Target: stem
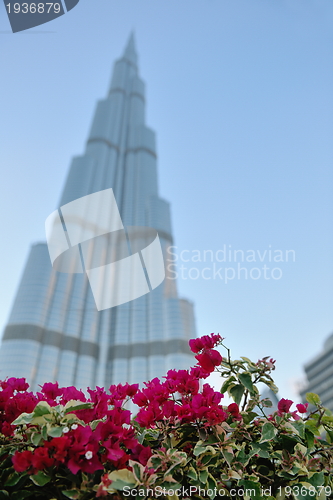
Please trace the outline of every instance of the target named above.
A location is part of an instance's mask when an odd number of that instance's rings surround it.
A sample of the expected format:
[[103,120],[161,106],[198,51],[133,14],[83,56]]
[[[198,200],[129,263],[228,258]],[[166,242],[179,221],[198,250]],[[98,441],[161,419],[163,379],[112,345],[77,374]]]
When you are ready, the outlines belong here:
[[249,392],[247,389],[244,394],[244,400],[241,411],[245,411],[246,406],[247,402],[248,394],[249,396]]

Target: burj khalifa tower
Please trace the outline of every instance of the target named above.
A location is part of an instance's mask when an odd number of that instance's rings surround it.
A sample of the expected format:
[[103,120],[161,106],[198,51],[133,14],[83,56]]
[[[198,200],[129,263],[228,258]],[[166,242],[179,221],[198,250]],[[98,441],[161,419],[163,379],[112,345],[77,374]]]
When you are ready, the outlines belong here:
[[[145,84],[139,76],[137,56],[133,34],[131,35],[121,58],[115,62],[109,90],[105,99],[98,101],[83,155],[73,157],[55,215],[66,243],[75,240],[70,211],[75,207],[82,206],[83,200],[93,200],[103,218],[114,207],[120,224],[118,233],[125,231],[124,246],[129,253],[126,260],[106,261],[106,241],[110,247],[112,233],[96,237],[94,232],[84,238],[73,248],[79,257],[79,265],[69,263],[66,269],[57,268],[47,241],[32,245],[3,336],[0,351],[0,380],[8,376],[25,377],[33,389],[46,382],[58,381],[61,386],[92,387],[128,382],[141,382],[165,375],[168,369],[188,368],[194,361],[188,347],[188,339],[196,337],[193,304],[187,300],[179,298],[174,273],[169,272],[168,257],[173,241],[169,202],[160,197],[158,191],[157,160],[154,131],[145,125]],[[125,286],[132,288],[120,274],[116,280],[110,277],[121,261],[122,270],[136,250],[136,261],[146,286],[143,292],[129,295],[129,300],[107,301],[110,293],[117,297]],[[164,269],[157,282],[149,272],[148,251],[136,249],[135,244],[141,236],[131,239],[129,228],[146,228],[153,236],[155,249],[160,249]],[[93,279],[94,269],[87,270],[92,253],[97,254],[100,263],[102,258],[109,273],[103,274],[103,284]],[[138,287],[138,279],[133,279],[133,287]]]

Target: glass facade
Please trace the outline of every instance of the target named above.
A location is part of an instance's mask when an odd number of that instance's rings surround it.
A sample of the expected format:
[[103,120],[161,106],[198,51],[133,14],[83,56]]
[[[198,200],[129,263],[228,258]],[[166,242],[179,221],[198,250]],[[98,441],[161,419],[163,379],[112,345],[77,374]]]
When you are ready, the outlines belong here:
[[[103,386],[121,382],[142,382],[165,374],[167,369],[189,367],[194,361],[188,347],[188,339],[196,336],[192,303],[178,297],[176,282],[171,279],[166,268],[166,279],[149,293],[131,301],[109,309],[98,311],[86,274],[57,272],[52,268],[46,243],[39,243],[32,246],[4,335],[0,353],[0,379],[9,376],[26,377],[33,389],[47,381],[58,380],[61,385],[74,385],[79,388]],[[168,247],[173,244],[169,203],[158,196],[155,133],[145,125],[145,85],[138,75],[137,58],[133,37],[131,35],[122,57],[116,61],[107,98],[98,102],[84,153],[72,160],[58,208],[80,198],[112,187],[124,226],[145,226],[157,230],[163,253],[166,261]],[[85,258],[90,262],[98,255],[107,265],[111,244],[105,254],[96,239],[89,247]],[[112,285],[104,282],[103,287]]]
[[333,334],[331,334],[325,342],[323,351],[312,360],[304,366],[308,382],[306,387],[301,392],[301,396],[305,402],[306,392],[312,392],[319,395],[323,405],[333,412]]

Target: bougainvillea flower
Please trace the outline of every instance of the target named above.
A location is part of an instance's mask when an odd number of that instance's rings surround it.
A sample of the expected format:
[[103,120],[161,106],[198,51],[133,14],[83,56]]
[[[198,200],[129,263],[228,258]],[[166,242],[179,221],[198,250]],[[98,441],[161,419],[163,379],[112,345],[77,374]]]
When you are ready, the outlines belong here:
[[308,403],[304,403],[306,404],[297,404],[296,407],[300,414],[301,412],[302,414],[307,412],[308,408]]
[[27,471],[28,473],[30,468],[31,470],[32,462],[32,458],[33,454],[30,450],[26,450],[21,452],[16,451],[13,457],[12,458],[13,465],[16,472],[24,472]]
[[152,455],[151,447],[147,446],[143,446],[143,445],[138,443],[135,448],[134,448],[131,456],[131,460],[139,461],[142,465],[146,465],[149,459]]
[[12,377],[6,380],[6,382],[7,386],[11,387],[14,391],[25,391],[29,388],[29,384],[27,383],[25,378],[18,378]]
[[49,456],[49,453],[47,448],[43,447],[37,447],[39,448],[35,449],[32,457],[32,464],[35,472],[50,467],[54,464],[54,459]]
[[231,403],[228,407],[228,412],[232,415],[235,420],[242,420],[242,417],[239,410],[239,406],[235,403]]
[[192,422],[195,418],[195,413],[192,408],[189,404],[183,404],[182,406],[178,406],[176,407],[177,415],[180,421],[183,422]]
[[110,480],[108,475],[107,473],[101,476],[101,482],[99,485],[97,490],[96,495],[97,498],[105,496],[109,495],[108,494],[107,488],[111,485],[112,481],[113,480]]
[[293,403],[291,400],[282,398],[278,403],[278,408],[279,412],[284,413],[288,413]]
[[62,388],[62,403],[67,403],[68,401],[75,400],[79,401],[86,402],[87,400],[83,392],[77,389],[73,386],[69,386],[69,387]]
[[66,458],[68,454],[68,451],[71,441],[67,436],[63,436],[54,438],[50,441],[46,441],[43,446],[47,447],[50,451],[49,452],[53,457],[53,458],[59,462],[64,463]]
[[195,366],[190,369],[190,374],[193,378],[202,379],[208,378],[210,374],[211,373],[206,371],[201,367],[199,366]]
[[207,349],[202,353],[195,356],[196,360],[197,358],[198,363],[205,371],[210,373],[214,371],[215,367],[220,365],[222,361],[222,357],[220,353],[217,351],[213,349]]
[[38,403],[38,399],[32,393],[18,393],[6,401],[4,408],[7,422],[10,423],[16,419],[23,412],[27,413],[31,413],[34,409],[37,403]]
[[214,407],[215,408],[210,408],[205,414],[205,418],[207,419],[207,423],[210,425],[216,425],[221,423],[228,419],[228,415],[222,408]]
[[189,342],[189,346],[192,352],[195,353],[199,353],[204,347],[204,346],[200,338],[196,338],[198,339],[191,339]]
[[1,424],[1,421],[0,424],[0,433],[7,437],[11,436],[14,434],[15,426],[11,425],[7,422],[6,421]]
[[211,333],[213,334],[203,336],[199,338],[195,339],[192,339],[189,341],[189,345],[192,352],[197,353],[198,353],[204,349],[211,349],[215,347],[217,345],[223,340],[221,336],[218,334]]
[[54,401],[57,397],[62,395],[63,391],[60,387],[59,389],[58,381],[54,383],[44,383],[41,389],[41,392],[49,399]]

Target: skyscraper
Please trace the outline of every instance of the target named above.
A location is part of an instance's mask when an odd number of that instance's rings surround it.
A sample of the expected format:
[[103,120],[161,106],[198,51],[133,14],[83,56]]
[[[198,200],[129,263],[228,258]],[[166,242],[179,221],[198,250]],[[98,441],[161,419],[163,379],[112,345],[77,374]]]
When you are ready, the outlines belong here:
[[[44,382],[58,380],[60,385],[74,385],[81,388],[103,386],[121,382],[140,382],[164,375],[169,368],[186,368],[194,361],[188,347],[188,339],[196,336],[192,303],[178,297],[175,281],[165,266],[166,278],[160,285],[136,299],[114,307],[98,310],[86,272],[76,272],[74,263],[71,272],[59,272],[52,268],[47,243],[37,243],[32,246],[3,337],[0,353],[0,380],[7,376],[26,377],[34,390]],[[149,227],[157,231],[163,254],[166,258],[167,248],[173,243],[169,203],[158,196],[155,138],[154,132],[145,125],[145,85],[138,75],[137,57],[133,35],[131,35],[122,57],[115,63],[110,88],[106,98],[98,102],[86,146],[84,155],[73,158],[58,207],[60,209],[70,206],[73,201],[112,188],[123,226]],[[93,252],[99,252],[99,248],[92,239]],[[65,220],[61,220],[68,239]]]
[[319,395],[323,405],[333,412],[333,333],[326,340],[324,344],[324,349],[310,361],[304,366],[308,382],[305,388],[301,392],[301,396],[304,402],[306,399],[306,392],[312,392]]

